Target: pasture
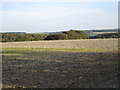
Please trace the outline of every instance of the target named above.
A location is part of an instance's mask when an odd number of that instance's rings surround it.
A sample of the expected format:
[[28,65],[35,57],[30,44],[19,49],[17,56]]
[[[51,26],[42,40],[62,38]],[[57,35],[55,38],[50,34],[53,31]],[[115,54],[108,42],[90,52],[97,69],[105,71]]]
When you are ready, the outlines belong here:
[[46,41],[37,41],[21,42],[17,42],[1,43],[2,47],[2,87],[5,88],[118,88],[118,39],[84,39],[80,40],[68,40]]

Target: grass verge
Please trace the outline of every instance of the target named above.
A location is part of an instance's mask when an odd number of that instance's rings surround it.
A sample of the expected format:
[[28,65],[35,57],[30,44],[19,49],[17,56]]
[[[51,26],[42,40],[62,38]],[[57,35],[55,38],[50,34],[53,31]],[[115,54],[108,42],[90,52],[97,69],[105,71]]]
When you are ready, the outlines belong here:
[[112,51],[113,52],[117,52],[117,49],[86,49],[72,48],[2,48],[2,54],[23,54],[33,52],[40,52],[44,51],[51,52],[57,52],[55,51],[60,52],[107,52]]

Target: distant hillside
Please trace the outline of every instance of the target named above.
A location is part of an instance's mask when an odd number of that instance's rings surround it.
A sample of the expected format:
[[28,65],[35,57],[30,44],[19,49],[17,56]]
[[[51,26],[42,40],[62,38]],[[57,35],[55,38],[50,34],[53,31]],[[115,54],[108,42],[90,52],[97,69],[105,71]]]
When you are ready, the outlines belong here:
[[84,30],[85,33],[89,36],[94,36],[100,34],[110,33],[114,33],[118,32],[118,29],[103,29],[99,30]]
[[50,35],[57,34],[65,32],[66,31],[62,31],[58,32],[43,32],[43,34],[47,34]]
[[0,37],[3,37],[1,38],[0,39],[0,41],[5,42],[10,42],[25,41],[31,41],[46,40],[61,40],[76,39],[86,39],[91,38],[89,39],[94,38],[120,38],[120,33],[116,33],[118,32],[118,29],[105,29],[101,30],[71,30],[67,31],[55,32],[50,32],[38,33],[34,33],[18,32],[14,32],[0,33]]
[[95,36],[91,36],[90,39],[105,38],[120,38],[120,32],[115,32],[117,33],[109,33],[99,34]]
[[[83,31],[89,36],[94,36],[99,34],[110,33],[114,33],[118,32],[118,29],[101,29],[99,30],[76,30],[79,31]],[[59,32],[43,32],[43,34],[49,34],[50,35],[62,33],[67,31],[61,31]]]
[[93,30],[93,32],[117,32],[119,30],[117,29],[103,29],[99,30]]
[[26,32],[3,32],[6,33],[11,33],[22,34],[26,34]]

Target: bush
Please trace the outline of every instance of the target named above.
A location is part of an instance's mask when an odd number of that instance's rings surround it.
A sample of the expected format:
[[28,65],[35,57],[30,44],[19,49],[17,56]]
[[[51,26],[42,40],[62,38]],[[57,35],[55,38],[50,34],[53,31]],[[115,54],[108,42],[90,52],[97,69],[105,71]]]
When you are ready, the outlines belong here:
[[44,39],[47,40],[60,40],[73,39],[84,39],[88,38],[87,34],[86,33],[82,31],[70,30],[71,31],[67,31],[62,33],[50,35],[46,38]]
[[68,36],[67,35],[63,33],[61,33],[57,34],[51,35],[45,38],[45,40],[67,40],[68,38]]
[[2,35],[2,42],[14,42],[18,36],[16,35],[18,34],[13,33],[15,34],[11,33],[13,34],[9,33],[4,33],[0,34]]
[[0,34],[2,38],[1,41],[4,42],[10,42],[23,41],[32,41],[43,40],[49,35],[45,34],[25,34],[11,33],[2,33]]
[[69,30],[71,31],[63,32],[63,33],[67,34],[69,40],[70,39],[87,39],[88,37],[88,36],[85,32],[81,31],[73,30]]
[[46,34],[29,34],[33,37],[32,41],[44,40],[48,35]]
[[20,34],[16,39],[15,41],[30,41],[32,37],[31,37],[27,34]]

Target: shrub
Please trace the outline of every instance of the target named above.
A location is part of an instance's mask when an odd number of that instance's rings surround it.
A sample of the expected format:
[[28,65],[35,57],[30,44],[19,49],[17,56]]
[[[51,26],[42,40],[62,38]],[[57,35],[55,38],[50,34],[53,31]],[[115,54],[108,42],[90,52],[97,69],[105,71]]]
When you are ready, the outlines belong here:
[[69,40],[70,39],[84,39],[88,38],[88,36],[85,32],[81,31],[73,30],[69,30],[71,31],[63,32],[63,33],[67,34]]
[[49,35],[49,36],[44,39],[46,40],[64,40],[68,39],[68,36],[67,35],[63,33],[58,33],[60,34]]
[[2,38],[1,39],[2,42],[9,42],[22,41],[32,41],[43,40],[49,35],[45,34],[25,34],[11,33],[2,33],[0,34]]

